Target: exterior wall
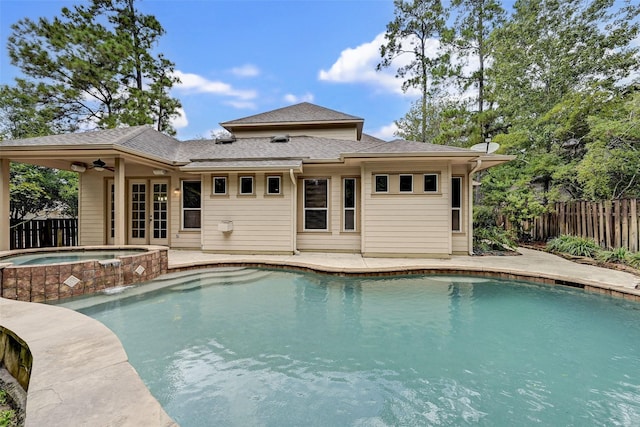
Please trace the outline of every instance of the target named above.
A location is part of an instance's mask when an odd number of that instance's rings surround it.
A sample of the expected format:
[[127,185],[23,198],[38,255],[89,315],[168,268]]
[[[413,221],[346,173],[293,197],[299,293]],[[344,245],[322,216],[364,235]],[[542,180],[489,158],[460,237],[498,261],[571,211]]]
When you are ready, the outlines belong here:
[[[202,250],[232,253],[293,253],[293,187],[288,173],[249,173],[236,173],[204,175],[202,183],[203,201],[203,212],[202,223],[203,240]],[[239,195],[239,176],[254,176],[254,195]],[[281,195],[268,195],[266,188],[266,176],[281,176]],[[227,180],[227,195],[214,195],[212,191],[212,176],[225,176]],[[232,221],[233,230],[229,232],[218,231],[218,225],[223,221]]]
[[86,172],[79,175],[79,213],[78,217],[79,235],[78,243],[82,246],[102,245],[106,243],[106,218],[105,195],[106,183],[104,174],[96,172]]
[[[404,162],[402,163],[370,164],[365,166],[363,177],[364,201],[363,220],[364,224],[363,251],[364,256],[406,256],[429,257],[448,257],[451,253],[451,234],[450,175],[450,166],[446,163]],[[439,192],[432,194],[424,194],[421,176],[425,173],[439,173]],[[374,193],[374,174],[389,174],[389,194]],[[401,173],[409,173],[414,175],[413,193],[398,193],[399,177]]]
[[336,139],[349,140],[355,141],[357,138],[357,131],[355,126],[346,128],[331,128],[327,129],[319,128],[313,128],[281,130],[268,129],[264,130],[259,129],[251,130],[239,130],[235,132],[236,137],[240,138],[257,137],[271,137],[277,134],[288,134],[292,136],[313,136]]
[[460,165],[452,167],[452,176],[457,176],[462,177],[462,216],[461,220],[462,226],[462,232],[452,232],[452,249],[454,254],[468,254],[469,248],[468,240],[469,234],[468,226],[470,212],[471,210],[468,202],[469,198],[468,172],[466,168]]
[[[356,231],[343,231],[343,201],[342,178],[349,177],[357,177],[359,190],[360,167],[323,166],[317,165],[307,165],[304,170],[304,174],[298,177],[298,206],[297,249],[311,251],[360,252],[361,242],[360,226],[359,222],[360,218],[359,212],[362,202],[359,191],[357,191]],[[304,231],[303,224],[303,213],[304,207],[303,184],[304,178],[329,178],[329,231]]]

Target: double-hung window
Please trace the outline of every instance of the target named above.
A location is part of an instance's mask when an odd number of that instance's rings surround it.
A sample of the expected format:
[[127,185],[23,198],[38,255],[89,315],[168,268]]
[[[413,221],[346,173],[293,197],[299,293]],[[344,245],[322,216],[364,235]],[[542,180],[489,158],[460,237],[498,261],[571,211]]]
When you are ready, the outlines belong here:
[[356,231],[356,208],[357,198],[356,193],[357,183],[356,178],[343,178],[343,231]]
[[320,230],[328,231],[328,179],[304,179],[303,189],[304,193],[304,217],[303,222],[305,230],[319,231]]
[[201,181],[182,181],[182,229],[201,229]]
[[462,232],[462,177],[452,177],[451,182],[451,191],[452,227],[452,231],[457,232]]

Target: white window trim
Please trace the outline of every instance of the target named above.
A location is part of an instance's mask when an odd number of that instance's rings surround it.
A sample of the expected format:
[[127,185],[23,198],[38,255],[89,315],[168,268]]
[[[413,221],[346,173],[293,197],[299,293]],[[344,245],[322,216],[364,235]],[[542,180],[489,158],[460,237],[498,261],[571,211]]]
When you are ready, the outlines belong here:
[[452,225],[452,233],[464,233],[463,220],[463,213],[462,209],[463,203],[463,185],[462,187],[463,182],[462,177],[456,176],[451,177],[453,183],[453,180],[458,180],[460,183],[460,189],[459,193],[460,197],[460,204],[459,202],[460,207],[453,207],[453,184],[451,190],[451,208],[452,212],[455,211],[459,211],[459,229],[453,229],[453,222]]
[[[343,206],[342,231],[347,232],[353,232],[357,231],[357,225],[358,227],[357,218],[357,205],[358,201],[357,196],[357,178],[343,178]],[[354,183],[354,190],[353,194],[354,200],[354,207],[346,207],[345,204],[346,190],[345,192],[346,184],[346,180],[352,180]],[[354,229],[346,229],[346,211],[353,211],[353,217]]]
[[[212,179],[212,195],[220,196],[227,195],[228,193],[228,180],[226,176],[213,176]],[[217,180],[220,179],[224,180],[224,193],[219,193],[215,192],[215,181]]]
[[[303,231],[314,232],[324,232],[329,231],[330,223],[329,225],[330,199],[329,193],[330,191],[330,180],[327,178],[310,178],[308,179],[303,179],[303,186],[302,190],[303,194],[303,216],[302,220],[303,224]],[[306,181],[320,181],[322,180],[326,181],[326,187],[327,191],[326,198],[326,208],[306,208]],[[322,229],[306,229],[306,211],[326,211],[326,228]]]
[[[413,193],[414,185],[414,183],[413,174],[399,174],[398,183],[398,192],[401,193]],[[401,182],[403,177],[409,177],[411,180],[411,189],[409,190],[402,190],[401,186]]]
[[[180,198],[181,215],[180,222],[181,220],[181,230],[191,231],[200,230],[202,229],[202,196],[200,202],[200,208],[184,208],[184,193],[185,195],[184,186],[185,182],[196,182],[200,183],[202,192],[202,182],[194,180],[181,180],[181,200]],[[184,211],[196,211],[200,212],[201,222],[201,226],[198,228],[192,227],[186,228],[184,225]]]
[[[238,194],[243,195],[254,195],[255,193],[255,181],[254,176],[250,175],[242,175],[238,177]],[[243,179],[250,179],[251,181],[251,192],[243,192],[242,189],[242,183]]]
[[[266,178],[266,194],[269,195],[281,195],[282,193],[282,177],[279,175],[268,175]],[[277,179],[278,181],[278,192],[270,192],[269,190],[270,186],[269,185],[269,180],[272,179]]]
[[[440,192],[439,191],[439,187],[440,183],[439,182],[439,174],[435,173],[427,173],[423,174],[423,192],[431,194]],[[435,190],[427,190],[424,186],[424,178],[428,176],[435,176],[436,188]]]
[[[390,182],[389,175],[387,174],[374,174],[373,185],[373,192],[377,194],[388,194],[389,192]],[[377,188],[377,178],[379,177],[386,177],[386,191],[378,191]]]

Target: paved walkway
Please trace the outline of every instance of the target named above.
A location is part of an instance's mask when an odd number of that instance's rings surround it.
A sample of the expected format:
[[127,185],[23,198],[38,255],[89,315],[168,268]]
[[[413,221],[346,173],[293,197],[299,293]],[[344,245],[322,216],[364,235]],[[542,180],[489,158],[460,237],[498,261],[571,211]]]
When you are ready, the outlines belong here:
[[598,287],[606,289],[623,289],[627,292],[640,296],[640,291],[636,291],[635,287],[640,284],[640,278],[630,273],[577,263],[542,251],[520,248],[520,256],[454,256],[450,259],[367,258],[357,254],[319,253],[305,252],[294,255],[236,255],[210,254],[197,251],[169,250],[169,269],[226,264],[247,264],[301,267],[328,272],[358,273],[396,271],[429,270],[436,272],[444,270],[453,270],[473,272],[493,272],[511,274],[525,277],[549,279]]

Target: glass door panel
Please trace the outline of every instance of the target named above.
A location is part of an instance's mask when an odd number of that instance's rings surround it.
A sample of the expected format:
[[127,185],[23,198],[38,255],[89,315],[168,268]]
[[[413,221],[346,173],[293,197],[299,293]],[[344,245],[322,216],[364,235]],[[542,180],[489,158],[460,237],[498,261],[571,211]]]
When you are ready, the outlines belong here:
[[152,204],[150,244],[164,245],[168,245],[168,200],[169,202],[168,186],[168,182],[152,181],[151,186],[152,192],[151,196]]
[[130,207],[129,230],[129,244],[147,244],[148,239],[147,232],[147,185],[146,181],[131,181],[129,189],[130,191]]

